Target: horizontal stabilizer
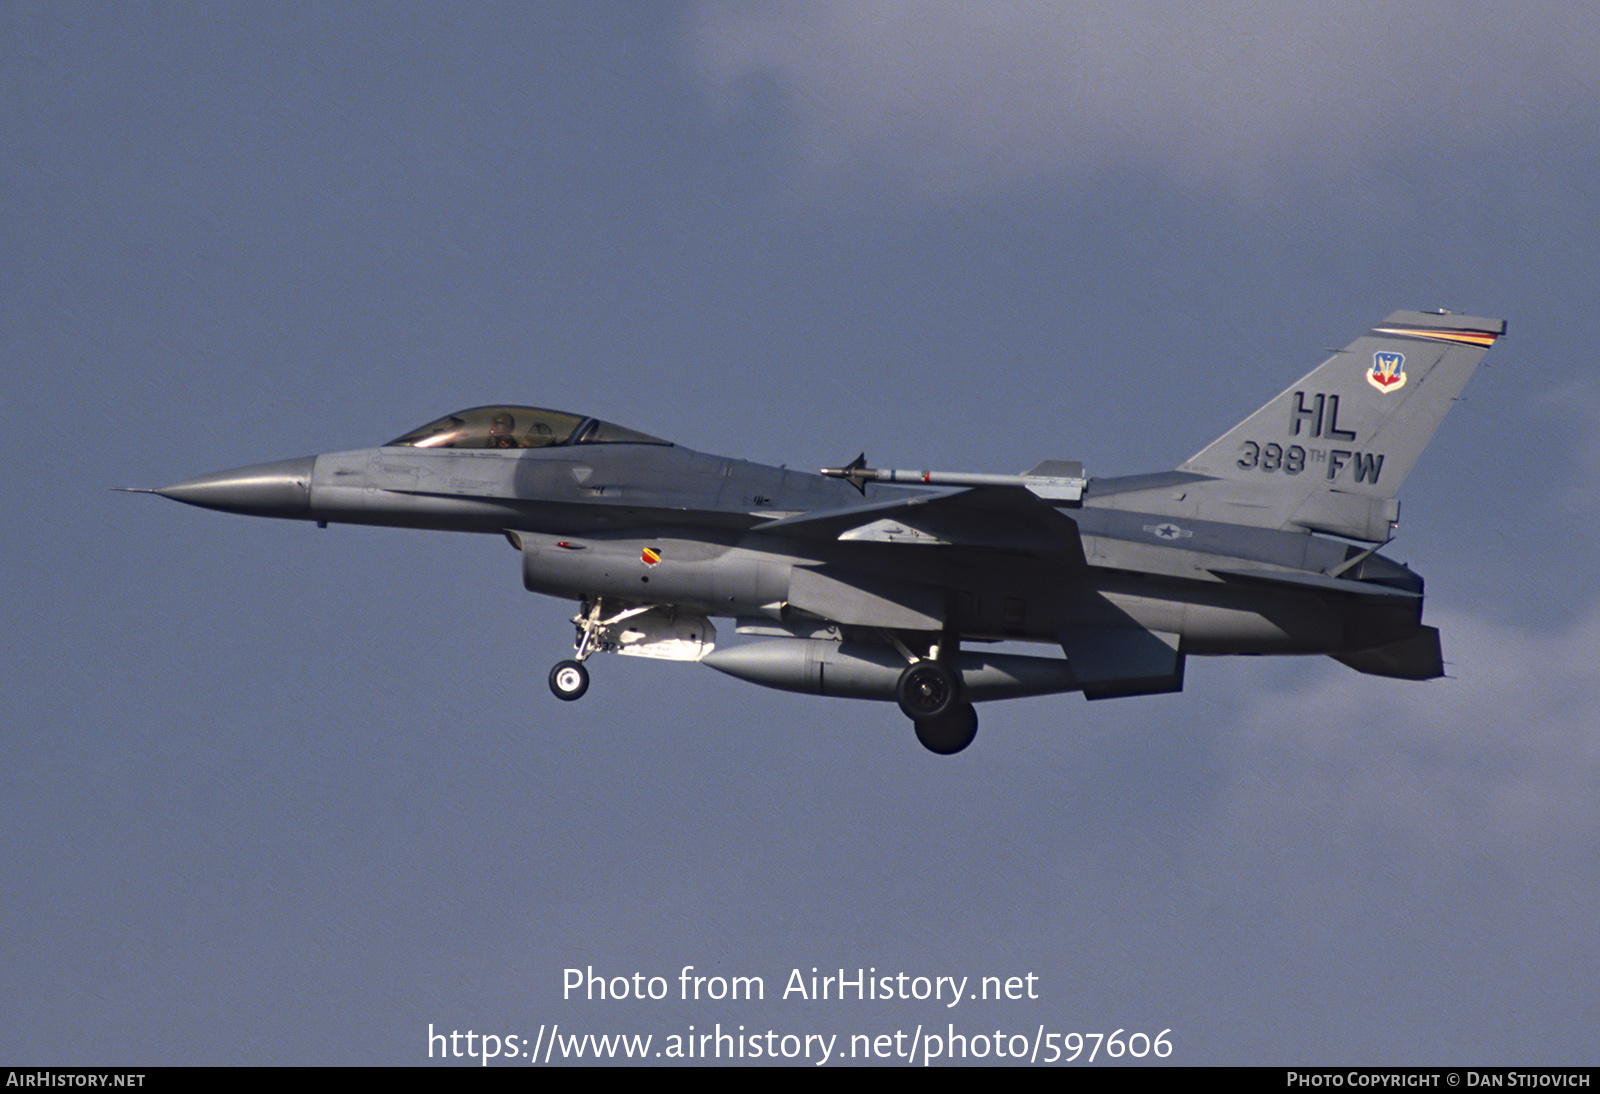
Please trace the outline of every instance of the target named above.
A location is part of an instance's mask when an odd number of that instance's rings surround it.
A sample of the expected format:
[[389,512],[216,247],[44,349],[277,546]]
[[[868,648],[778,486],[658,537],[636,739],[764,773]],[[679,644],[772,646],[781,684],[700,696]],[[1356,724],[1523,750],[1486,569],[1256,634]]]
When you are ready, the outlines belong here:
[[1384,597],[1413,601],[1420,600],[1421,593],[1380,584],[1305,572],[1242,568],[1229,569],[1212,569],[1210,573],[1229,581],[1245,581],[1310,591],[1374,597]]
[[1437,628],[1423,627],[1414,637],[1396,643],[1360,652],[1333,655],[1336,660],[1364,674],[1407,680],[1427,680],[1444,677],[1440,632]]

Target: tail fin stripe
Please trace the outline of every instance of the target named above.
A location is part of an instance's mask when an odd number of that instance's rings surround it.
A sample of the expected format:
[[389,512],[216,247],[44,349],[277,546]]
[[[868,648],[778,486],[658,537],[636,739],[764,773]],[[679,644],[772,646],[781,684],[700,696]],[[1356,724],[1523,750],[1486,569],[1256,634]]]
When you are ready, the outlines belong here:
[[1486,348],[1492,347],[1500,332],[1422,330],[1385,327],[1377,327],[1374,332],[1399,336],[1429,339],[1480,346]]

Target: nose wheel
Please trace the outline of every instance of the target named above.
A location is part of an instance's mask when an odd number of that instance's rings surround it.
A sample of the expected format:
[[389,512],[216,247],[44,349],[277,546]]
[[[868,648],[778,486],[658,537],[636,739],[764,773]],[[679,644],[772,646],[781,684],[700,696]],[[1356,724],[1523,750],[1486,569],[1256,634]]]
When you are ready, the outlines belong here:
[[575,701],[586,693],[591,678],[583,662],[593,650],[596,636],[602,625],[600,599],[596,598],[592,603],[586,600],[583,605],[583,611],[572,620],[577,628],[576,658],[558,662],[551,670],[548,680],[552,693],[563,701]]
[[566,660],[554,665],[549,676],[549,686],[556,697],[565,701],[573,701],[583,697],[589,685],[589,674],[584,665],[577,660]]

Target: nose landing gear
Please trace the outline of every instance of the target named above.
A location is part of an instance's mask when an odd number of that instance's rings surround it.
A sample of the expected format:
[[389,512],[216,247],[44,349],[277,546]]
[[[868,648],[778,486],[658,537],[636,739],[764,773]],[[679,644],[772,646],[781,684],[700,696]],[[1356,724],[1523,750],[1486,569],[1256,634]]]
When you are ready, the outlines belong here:
[[571,619],[575,627],[574,656],[553,666],[549,678],[550,689],[560,700],[573,701],[585,694],[590,679],[583,662],[596,651],[669,660],[698,661],[715,648],[716,631],[707,616],[675,606],[634,603],[595,597],[584,599],[580,613]]
[[565,701],[575,701],[584,695],[589,685],[589,673],[583,664],[576,660],[564,660],[554,666],[549,675],[549,686],[556,697]]
[[564,701],[575,701],[586,693],[590,680],[588,671],[582,662],[593,652],[593,639],[602,625],[600,601],[597,597],[592,604],[584,602],[584,611],[573,619],[578,635],[575,645],[575,658],[558,662],[552,669],[548,678],[549,686],[556,697]]

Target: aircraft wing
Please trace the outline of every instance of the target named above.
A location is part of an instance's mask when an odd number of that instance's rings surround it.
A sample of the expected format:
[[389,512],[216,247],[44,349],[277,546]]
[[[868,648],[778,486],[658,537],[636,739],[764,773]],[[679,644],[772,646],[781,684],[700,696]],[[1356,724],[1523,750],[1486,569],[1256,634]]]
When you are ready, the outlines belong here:
[[771,521],[755,526],[751,531],[806,540],[976,548],[1064,556],[1077,567],[1086,565],[1077,523],[1054,506],[1022,486],[983,486],[926,493],[902,499],[818,511]]

